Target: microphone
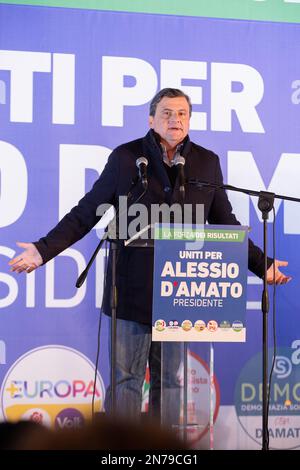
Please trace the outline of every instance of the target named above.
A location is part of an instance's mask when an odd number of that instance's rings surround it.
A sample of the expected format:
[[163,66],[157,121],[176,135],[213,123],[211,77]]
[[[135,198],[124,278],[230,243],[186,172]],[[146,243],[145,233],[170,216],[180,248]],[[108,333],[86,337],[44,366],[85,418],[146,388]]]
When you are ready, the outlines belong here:
[[183,156],[179,155],[177,155],[174,160],[174,163],[177,168],[179,181],[179,190],[181,194],[182,199],[184,199],[185,195],[185,178],[184,171],[185,159]]
[[145,191],[146,190],[147,190],[148,185],[147,172],[147,168],[148,162],[147,158],[143,157],[141,157],[136,160],[136,165],[139,170],[139,177],[141,180],[142,185]]

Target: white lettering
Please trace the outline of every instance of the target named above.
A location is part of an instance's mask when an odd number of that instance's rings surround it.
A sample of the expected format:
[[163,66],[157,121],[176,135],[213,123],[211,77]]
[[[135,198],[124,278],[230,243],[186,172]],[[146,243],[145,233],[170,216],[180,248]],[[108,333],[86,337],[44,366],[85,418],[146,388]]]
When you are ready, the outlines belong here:
[[[157,77],[154,68],[147,62],[141,59],[136,58],[103,56],[102,61],[102,126],[111,126],[122,127],[124,123],[123,110],[125,106],[136,106],[144,104],[151,100],[157,89]],[[136,82],[134,86],[124,86],[124,77],[133,77]]]
[[[262,77],[257,70],[250,66],[245,64],[211,63],[211,74],[212,78],[211,85],[211,130],[220,131],[232,131],[232,110],[236,113],[240,125],[243,132],[260,133],[264,133],[264,129],[256,109],[256,107],[260,102],[263,96],[264,90],[264,83]],[[232,91],[233,83],[239,83],[243,86],[241,91]]]
[[53,54],[53,84],[52,107],[53,116],[51,121],[55,124],[75,124],[75,54]]
[[86,265],[85,260],[83,256],[79,251],[72,248],[67,248],[63,253],[59,254],[55,261],[54,258],[46,264],[46,299],[45,301],[46,307],[57,308],[67,308],[74,307],[80,304],[84,297],[86,292],[86,283],[83,284],[81,288],[76,290],[75,296],[69,298],[59,299],[55,298],[55,290],[54,286],[55,282],[55,263],[58,257],[70,257],[76,262],[78,275],[85,269]]
[[20,217],[24,210],[26,205],[27,199],[28,177],[26,163],[20,151],[16,147],[9,143],[0,140],[0,171],[1,181],[0,204],[0,227],[5,227],[15,222]]
[[51,72],[51,53],[20,51],[0,50],[0,70],[6,70],[10,71],[10,120],[13,122],[33,122],[33,72]]
[[[283,153],[276,167],[270,182],[267,188],[264,182],[251,152],[241,151],[228,151],[228,184],[235,185],[241,187],[273,192],[286,195],[293,197],[299,197],[300,161],[300,154]],[[284,233],[289,234],[300,234],[300,206],[297,202],[284,201]],[[229,197],[235,213],[243,225],[250,225],[249,197],[244,194],[229,191]],[[259,220],[261,220],[261,213],[257,207],[257,197],[250,196]],[[274,202],[275,213],[277,213],[282,201],[276,198]],[[269,222],[273,220],[272,214],[270,214]]]
[[[193,104],[202,104],[203,100],[202,87],[198,86],[182,86],[182,79],[188,79],[207,80],[207,63],[198,61],[165,60],[161,60],[161,89],[167,87],[179,88],[180,89],[189,96]],[[190,123],[190,130],[207,130],[207,113],[193,111]]]
[[[6,273],[0,273],[0,284],[1,282],[7,285],[9,291],[6,297],[0,299],[0,308],[8,307],[10,305],[15,301],[18,295],[18,285],[15,279],[10,275]],[[1,254],[11,259],[15,256],[15,251],[7,247],[1,246],[0,247],[0,254]]]
[[[87,191],[85,183],[85,175],[87,169],[94,169],[99,175],[102,173],[108,157],[111,152],[109,148],[103,146],[87,145],[81,145],[61,144],[60,149],[59,189],[59,220],[76,205],[80,199],[84,196]],[[105,215],[94,228],[98,229],[105,228],[110,219]]]

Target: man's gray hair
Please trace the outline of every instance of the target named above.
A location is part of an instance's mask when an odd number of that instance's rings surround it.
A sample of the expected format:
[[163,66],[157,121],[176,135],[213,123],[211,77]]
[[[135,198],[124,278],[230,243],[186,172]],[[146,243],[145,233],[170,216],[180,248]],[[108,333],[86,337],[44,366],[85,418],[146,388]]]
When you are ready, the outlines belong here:
[[150,110],[149,114],[150,116],[154,116],[156,111],[157,105],[164,97],[172,98],[179,97],[184,97],[187,101],[189,106],[190,116],[192,112],[192,106],[191,101],[189,96],[179,89],[173,88],[165,88],[161,90],[153,97],[153,98],[150,104]]

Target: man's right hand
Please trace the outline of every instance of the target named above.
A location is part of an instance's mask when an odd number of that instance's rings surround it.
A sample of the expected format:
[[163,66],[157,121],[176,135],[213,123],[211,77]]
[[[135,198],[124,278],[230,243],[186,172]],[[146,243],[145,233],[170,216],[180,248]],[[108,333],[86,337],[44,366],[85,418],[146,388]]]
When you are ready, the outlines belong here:
[[29,273],[36,269],[43,264],[42,258],[39,252],[33,243],[29,243],[17,242],[18,246],[25,250],[19,255],[12,259],[9,263],[11,267],[11,271],[15,271],[19,273],[25,271]]

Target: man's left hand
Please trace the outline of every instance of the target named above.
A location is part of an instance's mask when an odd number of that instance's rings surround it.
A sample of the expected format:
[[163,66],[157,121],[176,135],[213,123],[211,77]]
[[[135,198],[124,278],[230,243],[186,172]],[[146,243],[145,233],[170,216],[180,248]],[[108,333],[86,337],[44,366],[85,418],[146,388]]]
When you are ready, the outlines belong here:
[[268,268],[267,273],[267,283],[270,284],[285,284],[291,280],[291,276],[288,276],[281,272],[279,269],[280,266],[287,266],[288,262],[286,261],[274,260],[273,264]]

